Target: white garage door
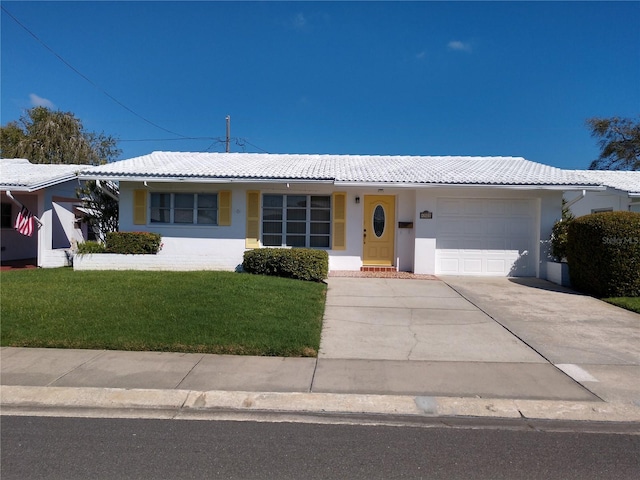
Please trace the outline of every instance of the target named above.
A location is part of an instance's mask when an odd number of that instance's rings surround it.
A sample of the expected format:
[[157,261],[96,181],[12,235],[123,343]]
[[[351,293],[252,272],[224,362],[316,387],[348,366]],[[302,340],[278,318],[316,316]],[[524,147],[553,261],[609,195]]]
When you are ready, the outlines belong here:
[[436,274],[503,276],[535,276],[534,234],[535,216],[534,202],[529,200],[479,199],[439,199],[437,205]]

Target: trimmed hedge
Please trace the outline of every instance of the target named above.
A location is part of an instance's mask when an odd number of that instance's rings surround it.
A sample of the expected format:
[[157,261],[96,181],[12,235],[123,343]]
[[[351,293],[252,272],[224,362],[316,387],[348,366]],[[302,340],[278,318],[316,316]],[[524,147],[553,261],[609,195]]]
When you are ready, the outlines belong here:
[[285,249],[281,248],[262,248],[247,251],[244,253],[242,266],[245,271],[250,273],[283,277],[318,282],[322,281],[328,276],[328,255],[327,251],[302,248]]
[[106,237],[105,245],[106,249],[106,253],[127,254],[156,254],[161,248],[161,235],[156,233],[144,232],[109,232]]
[[571,284],[578,290],[600,297],[629,297],[640,296],[640,213],[618,211],[590,214],[571,221],[568,228],[567,245],[567,255]]
[[77,253],[81,255],[86,254],[96,254],[105,253],[106,249],[104,245],[96,241],[87,241],[78,244],[77,249]]

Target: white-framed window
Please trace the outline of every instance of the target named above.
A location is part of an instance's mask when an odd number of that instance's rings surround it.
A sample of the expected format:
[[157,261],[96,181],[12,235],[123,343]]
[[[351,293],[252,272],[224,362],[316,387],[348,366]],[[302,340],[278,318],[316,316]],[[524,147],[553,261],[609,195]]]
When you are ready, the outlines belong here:
[[218,196],[214,193],[150,193],[150,223],[177,224],[206,225],[210,226],[218,224]]
[[313,195],[263,194],[262,221],[262,246],[278,246],[324,248],[331,248],[331,195]]

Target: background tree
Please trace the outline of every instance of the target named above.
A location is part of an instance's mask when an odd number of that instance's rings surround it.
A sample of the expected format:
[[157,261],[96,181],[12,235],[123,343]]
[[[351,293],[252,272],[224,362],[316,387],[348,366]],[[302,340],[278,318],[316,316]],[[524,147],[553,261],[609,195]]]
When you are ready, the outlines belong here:
[[76,189],[76,194],[83,202],[83,206],[86,212],[86,216],[84,220],[95,234],[96,238],[99,242],[104,243],[107,232],[113,232],[118,230],[118,216],[119,210],[118,191],[118,187],[115,183],[108,181],[98,185],[96,181],[88,181],[81,188]]
[[107,136],[103,133],[90,132],[85,130],[80,119],[76,118],[74,114],[69,112],[56,111],[40,106],[29,109],[18,121],[13,121],[0,128],[0,155],[4,158],[25,158],[34,163],[63,164],[87,164],[96,165],[115,160],[121,152],[117,147],[117,140],[111,136]]
[[599,143],[601,150],[600,156],[590,164],[589,169],[616,170],[640,170],[640,117],[636,120],[617,117],[610,118],[590,118],[586,122],[591,131],[592,136],[599,139]]

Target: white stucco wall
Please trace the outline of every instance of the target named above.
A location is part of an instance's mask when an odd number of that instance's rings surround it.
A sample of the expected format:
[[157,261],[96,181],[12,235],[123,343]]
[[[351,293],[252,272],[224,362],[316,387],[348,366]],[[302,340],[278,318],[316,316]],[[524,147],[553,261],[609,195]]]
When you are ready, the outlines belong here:
[[[608,190],[600,192],[592,191],[586,193],[585,197],[572,205],[570,209],[573,215],[577,217],[593,213],[594,210],[600,210],[625,211],[634,210],[631,205],[635,207],[640,206],[640,202],[634,205],[632,203],[632,199],[625,193],[612,190]],[[570,201],[578,196],[579,192],[566,192],[564,195],[565,200]]]
[[[407,188],[370,188],[322,184],[194,184],[149,182],[147,188],[141,182],[120,182],[120,230],[157,232],[163,236],[163,250],[157,255],[139,260],[135,268],[178,269],[210,269],[233,270],[241,264],[245,245],[246,223],[246,190],[256,190],[265,193],[330,195],[335,192],[347,192],[347,244],[344,250],[329,250],[329,270],[359,270],[362,265],[363,214],[366,195],[395,195],[395,265],[399,270],[425,274],[436,274],[437,205],[440,198],[529,199],[534,217],[535,228],[531,235],[532,252],[528,252],[531,257],[533,274],[545,277],[542,263],[546,258],[547,243],[553,224],[561,215],[561,191],[469,187],[445,188],[436,187],[419,189]],[[198,193],[232,191],[232,226],[192,226],[155,224],[133,225],[133,191],[144,187],[150,192],[186,192]],[[427,210],[433,213],[433,219],[420,219],[420,213]],[[398,228],[399,222],[413,222],[413,228]],[[109,267],[108,259],[94,258],[104,268]],[[79,268],[88,268],[89,263],[81,259]]]

